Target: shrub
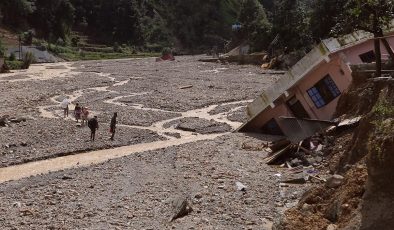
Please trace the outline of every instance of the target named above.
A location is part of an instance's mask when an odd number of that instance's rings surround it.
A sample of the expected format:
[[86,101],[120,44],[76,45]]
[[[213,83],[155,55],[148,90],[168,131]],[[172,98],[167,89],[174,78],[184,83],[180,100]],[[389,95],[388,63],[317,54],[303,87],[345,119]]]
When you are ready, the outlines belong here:
[[16,59],[15,53],[11,53],[9,57],[9,61],[15,61]]
[[23,62],[21,61],[16,60],[12,61],[6,61],[5,63],[9,70],[15,70],[22,69]]
[[63,39],[59,37],[56,42],[56,45],[59,46],[65,46],[66,44],[66,43]]
[[27,52],[24,57],[22,67],[22,69],[28,69],[30,65],[34,62],[35,62],[35,58],[33,53],[31,52]]
[[77,47],[78,47],[80,41],[80,37],[73,37],[72,36],[71,41],[72,46]]
[[0,40],[0,57],[3,57],[5,53],[5,48],[3,46],[1,39]]
[[163,57],[165,55],[171,54],[172,53],[171,48],[167,47],[165,47],[162,49],[162,53]]
[[121,47],[120,46],[116,41],[113,46],[113,51],[116,52],[121,53],[122,51]]

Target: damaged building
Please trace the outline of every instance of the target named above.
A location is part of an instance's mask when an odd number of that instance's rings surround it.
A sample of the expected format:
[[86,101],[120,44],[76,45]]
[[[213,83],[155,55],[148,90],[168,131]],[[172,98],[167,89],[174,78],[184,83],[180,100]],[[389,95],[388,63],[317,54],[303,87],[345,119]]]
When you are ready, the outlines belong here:
[[[257,97],[247,108],[249,119],[237,130],[244,132],[255,132],[278,135],[288,134],[293,128],[290,124],[296,124],[300,126],[317,127],[321,125],[325,126],[330,125],[328,121],[332,120],[335,112],[340,95],[346,92],[352,80],[351,72],[351,65],[355,65],[365,63],[371,63],[375,61],[374,44],[373,34],[359,31],[339,38],[332,38],[324,40],[307,54],[288,71],[270,88]],[[382,60],[388,60],[388,53],[383,44],[381,44]],[[387,40],[390,45],[394,45],[394,37],[388,36]],[[313,131],[317,129],[307,129]],[[307,136],[311,134],[306,134],[302,136]],[[306,124],[300,124],[301,121]]]

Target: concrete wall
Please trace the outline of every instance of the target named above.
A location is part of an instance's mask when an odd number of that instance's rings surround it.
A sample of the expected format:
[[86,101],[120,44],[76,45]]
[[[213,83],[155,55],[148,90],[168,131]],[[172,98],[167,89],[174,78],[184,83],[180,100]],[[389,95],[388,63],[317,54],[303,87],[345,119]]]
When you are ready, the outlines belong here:
[[[367,52],[373,50],[374,52],[374,44],[373,39],[370,39],[363,43],[353,46],[355,47],[348,48],[342,51],[341,51],[346,57],[348,63],[355,64],[361,64],[363,63],[360,58],[359,55]],[[382,58],[383,60],[387,60],[389,55],[381,41],[380,47],[381,47]],[[394,47],[394,37],[388,37],[387,40],[391,46],[393,49]]]

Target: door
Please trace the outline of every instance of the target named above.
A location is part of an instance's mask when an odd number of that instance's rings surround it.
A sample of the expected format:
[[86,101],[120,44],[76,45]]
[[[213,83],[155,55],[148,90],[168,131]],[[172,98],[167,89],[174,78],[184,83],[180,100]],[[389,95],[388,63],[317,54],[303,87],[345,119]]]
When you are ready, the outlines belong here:
[[299,100],[294,96],[289,100],[288,99],[287,104],[292,113],[293,113],[294,117],[299,118],[304,118],[309,119],[310,117],[309,115],[304,108]]

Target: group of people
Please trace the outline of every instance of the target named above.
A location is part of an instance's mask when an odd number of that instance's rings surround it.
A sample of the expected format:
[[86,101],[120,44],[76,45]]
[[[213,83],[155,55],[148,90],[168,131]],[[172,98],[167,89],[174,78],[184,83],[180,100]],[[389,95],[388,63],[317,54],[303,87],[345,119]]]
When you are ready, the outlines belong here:
[[[96,132],[98,130],[99,126],[98,120],[97,116],[92,117],[94,118],[89,119],[89,112],[87,107],[83,107],[78,103],[76,103],[74,110],[74,116],[76,120],[77,124],[81,119],[81,125],[82,127],[86,125],[88,126],[91,132],[90,139],[92,141],[94,141]],[[110,124],[110,131],[111,135],[110,140],[114,140],[115,133],[117,121],[117,112],[115,112],[112,117]],[[64,118],[68,117],[69,113],[69,106],[71,103],[69,99],[65,98],[61,103],[61,107],[63,108],[64,116]]]

